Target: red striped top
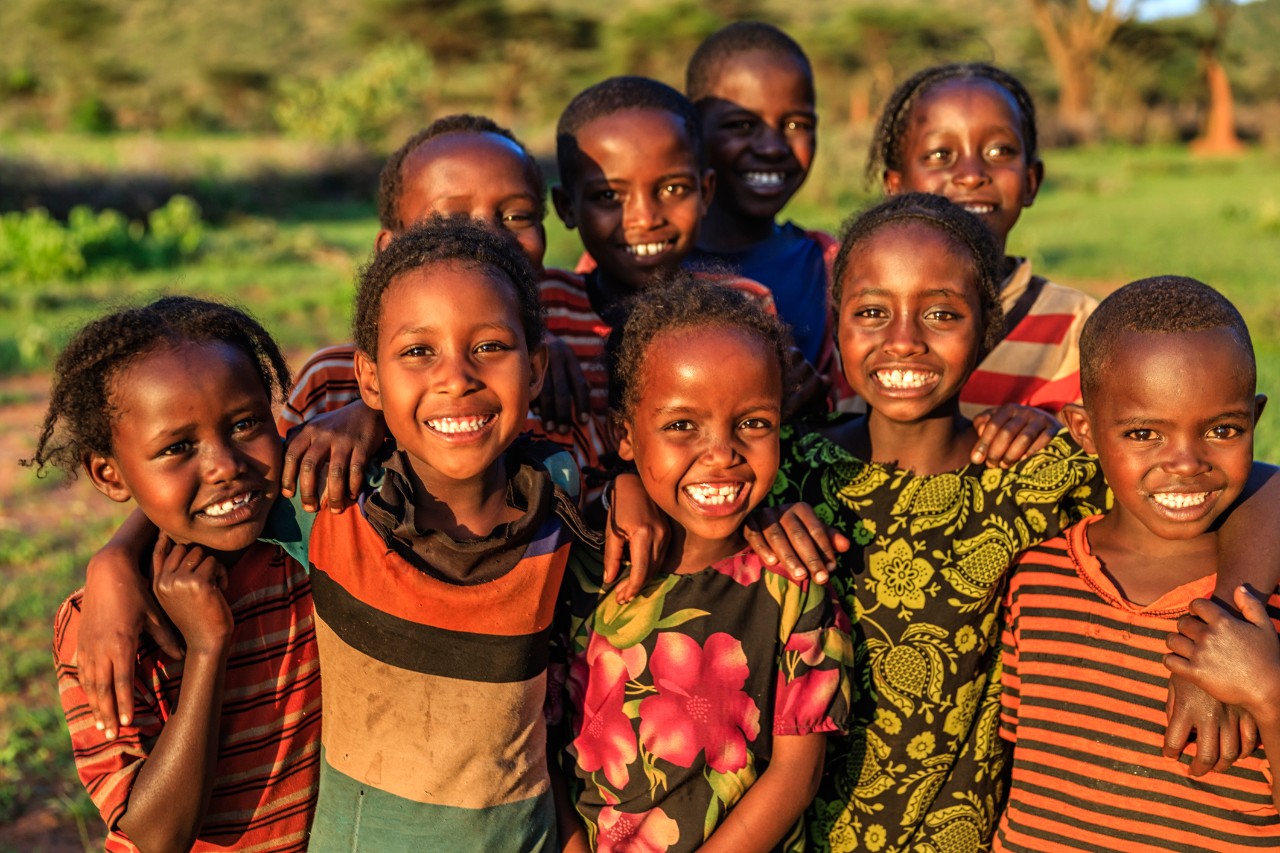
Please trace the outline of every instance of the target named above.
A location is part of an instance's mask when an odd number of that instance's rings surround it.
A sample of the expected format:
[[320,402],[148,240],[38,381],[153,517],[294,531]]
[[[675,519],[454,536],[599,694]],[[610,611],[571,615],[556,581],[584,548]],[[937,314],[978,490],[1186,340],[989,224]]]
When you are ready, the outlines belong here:
[[[228,573],[227,599],[235,622],[225,676],[218,753],[211,798],[193,850],[306,851],[307,835],[315,806],[320,766],[320,677],[310,582],[302,566],[274,545],[258,544],[245,553]],[[135,719],[110,742],[96,729],[75,664],[82,593],[76,592],[60,606],[55,623],[54,655],[61,701],[70,733],[77,771],[109,829],[107,851],[131,851],[137,849],[116,826],[126,809],[133,782],[180,699],[183,665],[164,656],[149,637],[143,637],[134,682]]]
[[[1212,575],[1174,589],[1145,608],[1127,602],[1090,551],[1086,532],[1094,516],[1022,556],[1013,574],[1006,602],[1002,736],[1014,742],[1012,781],[1008,803],[997,834],[994,849],[1012,851],[1107,850],[1160,851],[1272,849],[1280,843],[1280,818],[1273,804],[1267,762],[1260,753],[1237,762],[1231,770],[1195,778],[1188,775],[1189,754],[1179,761],[1163,757],[1168,672],[1163,663],[1165,640],[1194,598],[1211,595],[1216,578]],[[1280,594],[1273,596],[1268,608],[1280,628]]]

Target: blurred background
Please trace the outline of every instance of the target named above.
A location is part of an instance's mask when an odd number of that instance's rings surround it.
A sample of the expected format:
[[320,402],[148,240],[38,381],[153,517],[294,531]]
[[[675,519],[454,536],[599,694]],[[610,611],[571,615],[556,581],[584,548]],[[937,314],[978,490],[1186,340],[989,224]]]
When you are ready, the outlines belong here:
[[[119,302],[179,291],[231,298],[251,310],[280,338],[296,366],[315,346],[347,339],[353,276],[376,236],[375,183],[385,154],[436,116],[462,111],[486,114],[513,129],[553,174],[554,123],[574,93],[608,74],[643,73],[682,88],[684,63],[701,39],[732,19],[755,18],[781,25],[802,43],[816,67],[820,121],[817,165],[785,215],[810,228],[832,229],[880,192],[863,179],[867,147],[878,109],[895,85],[926,64],[962,60],[992,61],[1018,74],[1038,100],[1046,185],[1010,237],[1010,252],[1031,257],[1038,273],[1101,296],[1131,279],[1164,272],[1197,276],[1226,293],[1242,309],[1253,331],[1264,394],[1280,386],[1280,2],[1021,0],[1000,4],[963,0],[613,0],[308,0],[183,0],[3,0],[0,11],[0,397],[0,851],[100,849],[101,823],[75,777],[50,665],[51,622],[58,602],[82,582],[84,562],[122,515],[84,483],[39,479],[15,463],[34,447],[53,358],[77,324]],[[570,266],[581,250],[551,216],[547,265]],[[1280,462],[1280,429],[1263,420],[1258,457]]]

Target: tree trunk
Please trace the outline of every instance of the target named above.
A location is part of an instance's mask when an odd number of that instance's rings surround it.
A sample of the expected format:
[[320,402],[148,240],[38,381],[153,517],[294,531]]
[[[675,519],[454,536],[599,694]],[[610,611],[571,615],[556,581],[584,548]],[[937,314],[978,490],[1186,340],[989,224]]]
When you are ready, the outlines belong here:
[[1201,135],[1191,142],[1191,149],[1195,154],[1203,156],[1215,156],[1239,154],[1245,149],[1236,132],[1234,114],[1234,101],[1229,80],[1224,67],[1216,56],[1209,56],[1206,62],[1206,74],[1209,93],[1209,103],[1207,120]]

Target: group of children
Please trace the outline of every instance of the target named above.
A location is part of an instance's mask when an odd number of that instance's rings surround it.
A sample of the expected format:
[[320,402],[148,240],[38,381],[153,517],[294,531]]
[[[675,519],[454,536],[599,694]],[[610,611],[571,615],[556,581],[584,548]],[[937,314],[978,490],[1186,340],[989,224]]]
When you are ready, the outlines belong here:
[[[644,77],[611,78],[580,93],[560,116],[553,207],[584,244],[577,272],[543,269],[545,186],[537,163],[510,132],[479,116],[442,118],[394,152],[382,176],[375,253],[360,274],[351,342],[318,352],[294,385],[269,334],[236,308],[174,296],[90,323],[63,352],[34,462],[86,473],[104,495],[139,507],[58,614],[54,656],[78,768],[109,829],[108,849],[619,851],[1237,849],[1280,842],[1280,659],[1275,478],[1251,454],[1261,404],[1248,329],[1229,302],[1198,281],[1166,276],[1125,286],[1102,303],[1033,275],[1028,261],[1004,254],[1010,232],[1042,182],[1032,101],[1016,78],[986,64],[932,67],[904,83],[884,107],[869,167],[891,198],[851,218],[839,240],[778,219],[806,176],[817,146],[813,72],[801,47],[774,26],[739,22],[712,35],[690,59],[686,95]],[[173,624],[186,652],[165,641],[135,635],[148,619]],[[1195,758],[1180,758],[1194,728]]]

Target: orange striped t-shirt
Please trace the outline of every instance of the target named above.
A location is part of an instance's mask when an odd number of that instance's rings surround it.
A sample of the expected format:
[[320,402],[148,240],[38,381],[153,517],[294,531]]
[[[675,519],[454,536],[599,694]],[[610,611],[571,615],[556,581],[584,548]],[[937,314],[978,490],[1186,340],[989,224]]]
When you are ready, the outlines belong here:
[[[1003,647],[1002,735],[1014,743],[1011,793],[994,842],[996,851],[1122,850],[1131,851],[1235,851],[1280,846],[1280,816],[1272,802],[1268,764],[1260,753],[1238,761],[1229,771],[1193,778],[1188,773],[1189,755],[1179,761],[1163,757],[1168,673],[1163,663],[1165,640],[1193,599],[1212,595],[1215,575],[1176,588],[1145,607],[1127,602],[1090,550],[1086,531],[1097,515],[1023,555],[1016,566],[1007,595]],[[1272,617],[1280,628],[1279,593],[1268,603]]]

